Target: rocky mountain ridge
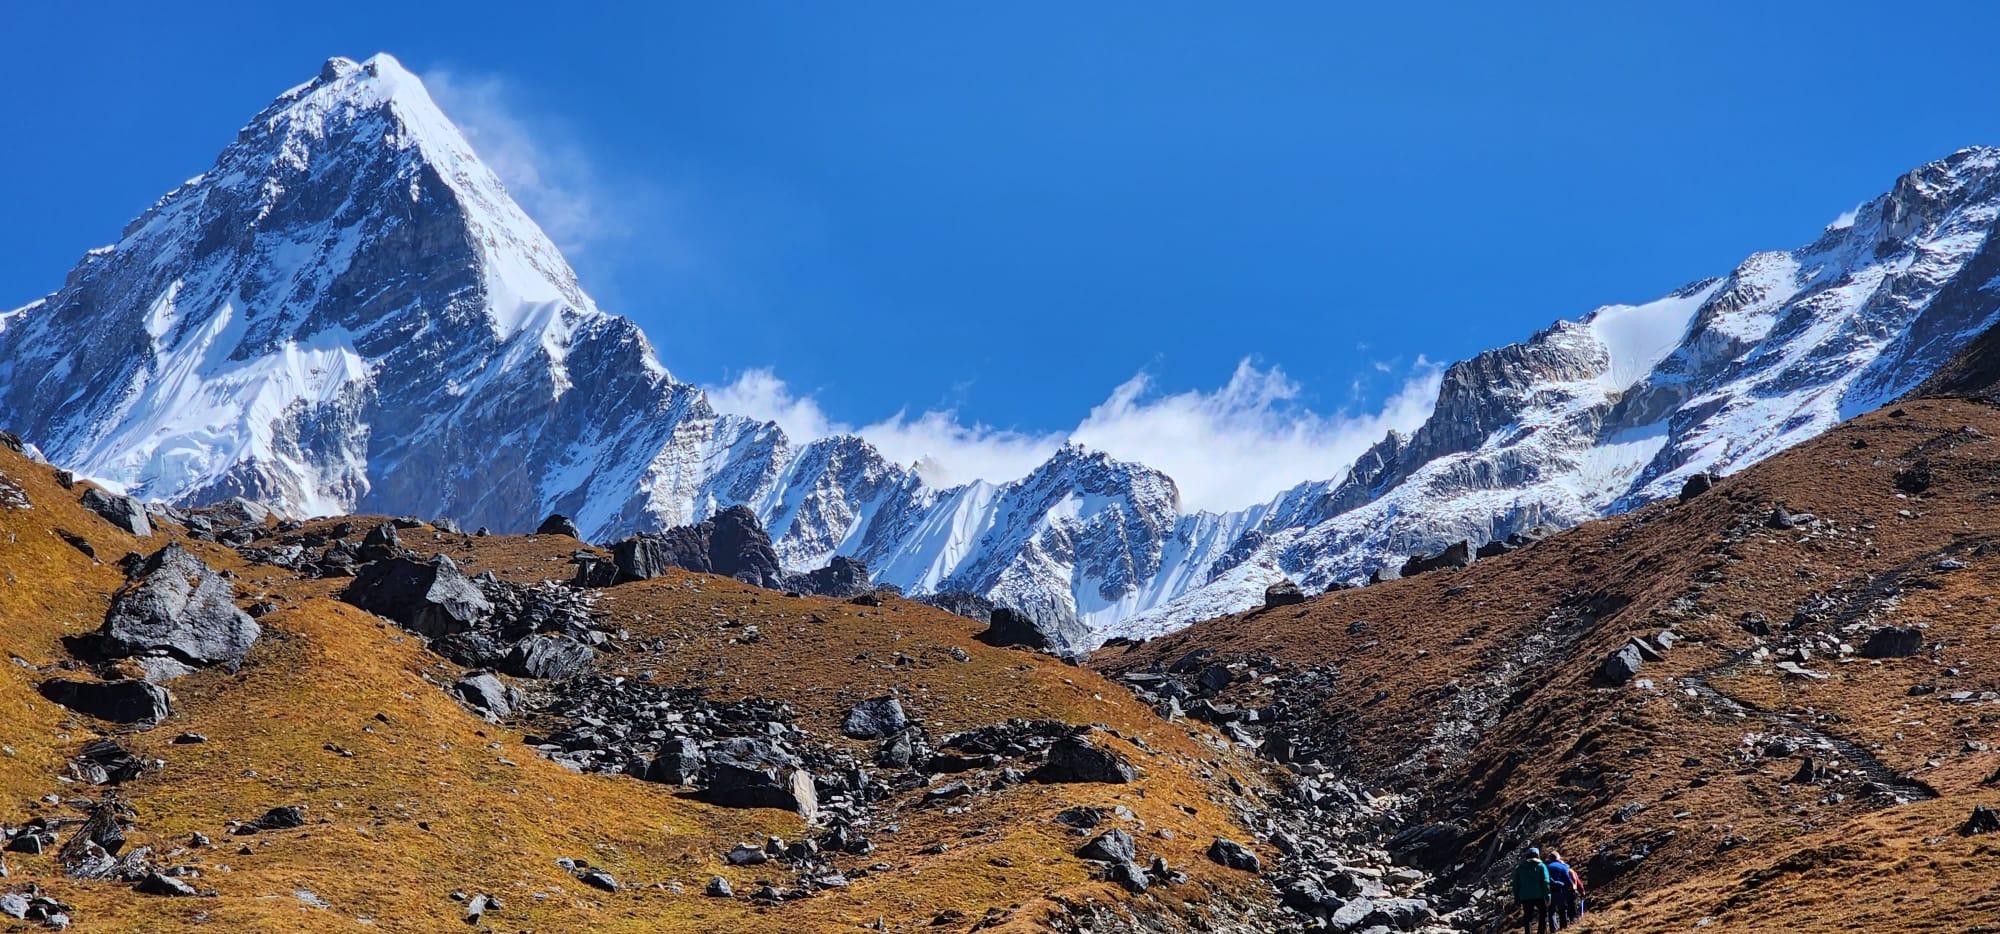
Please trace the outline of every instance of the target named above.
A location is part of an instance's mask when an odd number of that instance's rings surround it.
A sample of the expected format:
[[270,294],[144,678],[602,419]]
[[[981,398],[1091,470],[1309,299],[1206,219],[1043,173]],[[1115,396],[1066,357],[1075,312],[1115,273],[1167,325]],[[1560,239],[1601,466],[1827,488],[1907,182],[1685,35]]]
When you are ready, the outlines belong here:
[[1692,472],[1736,470],[1918,383],[1994,319],[1996,151],[1970,149],[1915,171],[1807,248],[1755,255],[1724,279],[1702,281],[1646,306],[1609,306],[1448,369],[1434,416],[1412,434],[1386,437],[1340,477],[1306,482],[1269,502],[1222,514],[1183,512],[1171,477],[1070,445],[1020,480],[936,489],[859,438],[789,439],[775,425],[715,411],[698,388],[672,378],[636,325],[596,308],[554,246],[512,200],[411,73],[385,54],[360,63],[337,58],[253,119],[210,169],[163,197],[109,246],[89,252],[55,294],[0,316],[0,418],[62,465],[145,498],[193,504],[247,496],[303,515],[369,512],[438,516],[499,530],[530,530],[549,512],[569,514],[592,540],[691,525],[732,504],[752,507],[791,573],[850,556],[912,594],[968,590],[1036,615],[1079,619],[1101,635],[1146,635],[1253,604],[1282,576],[1322,590],[1464,538],[1476,544],[1539,526],[1564,526],[1659,498]]

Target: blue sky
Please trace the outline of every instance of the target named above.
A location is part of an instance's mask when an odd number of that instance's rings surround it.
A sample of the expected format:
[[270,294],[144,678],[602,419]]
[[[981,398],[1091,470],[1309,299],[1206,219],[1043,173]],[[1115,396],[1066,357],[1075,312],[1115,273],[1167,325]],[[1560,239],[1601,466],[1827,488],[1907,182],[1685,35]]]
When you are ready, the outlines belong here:
[[1150,3],[1034,4],[739,3],[635,5],[338,3],[285,5],[10,4],[0,9],[0,125],[10,130],[0,152],[0,306],[16,306],[58,286],[68,267],[170,187],[203,169],[246,119],[330,55],[390,51],[418,74],[562,245],[600,305],[641,322],[673,372],[805,431],[862,425],[900,456],[937,449],[954,476],[1015,472],[1070,434],[1169,469],[1197,505],[1234,505],[1296,479],[1329,476],[1385,427],[1422,415],[1423,361],[1455,360],[1608,302],[1647,300],[1694,278],[1726,272],[1750,251],[1794,246],[1913,166],[1966,145],[2000,143],[2000,71],[1993,68],[1994,5],[1755,4],[1393,5]]

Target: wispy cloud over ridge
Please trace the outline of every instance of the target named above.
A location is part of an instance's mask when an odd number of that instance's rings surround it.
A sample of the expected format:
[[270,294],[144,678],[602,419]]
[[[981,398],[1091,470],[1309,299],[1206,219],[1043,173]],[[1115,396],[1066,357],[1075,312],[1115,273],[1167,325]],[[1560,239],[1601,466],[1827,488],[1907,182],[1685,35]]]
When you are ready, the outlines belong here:
[[[1338,477],[1357,456],[1391,429],[1413,430],[1431,410],[1442,368],[1420,357],[1413,365],[1378,360],[1348,388],[1353,399],[1363,399],[1373,380],[1402,378],[1402,384],[1371,412],[1352,405],[1329,414],[1314,410],[1303,387],[1281,369],[1240,360],[1224,384],[1212,390],[1163,391],[1152,375],[1141,371],[1117,386],[1070,430],[1031,431],[967,421],[956,408],[906,409],[861,425],[834,419],[811,392],[796,390],[771,368],[746,369],[726,384],[705,387],[716,409],[775,422],[797,442],[846,433],[863,436],[894,462],[915,466],[930,484],[946,487],[978,479],[999,483],[1026,475],[1068,440],[1161,470],[1177,482],[1185,509],[1225,510],[1265,501],[1299,482]],[[644,226],[655,255],[676,254],[675,240],[651,217],[635,221],[634,206],[660,195],[644,180],[608,177],[560,116],[523,105],[522,95],[502,77],[442,68],[422,76],[433,97],[528,213],[564,252],[579,256]]]
[[1321,414],[1305,406],[1303,388],[1277,367],[1261,368],[1248,358],[1239,362],[1223,387],[1162,394],[1149,374],[1139,373],[1118,386],[1070,431],[1026,432],[964,422],[953,409],[901,413],[859,427],[830,418],[812,394],[797,392],[769,368],[747,370],[725,385],[706,387],[716,409],[775,422],[793,439],[803,441],[838,434],[859,434],[896,462],[916,465],[930,483],[950,485],[977,479],[1001,482],[1024,476],[1067,440],[1159,469],[1177,481],[1185,509],[1231,510],[1266,500],[1302,481],[1335,478],[1361,453],[1391,430],[1413,430],[1432,410],[1443,368],[1421,357],[1404,374],[1404,382],[1374,412]]
[[607,239],[625,234],[629,228],[614,186],[603,179],[598,166],[574,139],[573,131],[557,116],[537,113],[521,104],[518,94],[506,79],[446,69],[430,70],[421,77],[427,90],[472,146],[481,161],[498,176],[510,194],[565,253],[581,254]]

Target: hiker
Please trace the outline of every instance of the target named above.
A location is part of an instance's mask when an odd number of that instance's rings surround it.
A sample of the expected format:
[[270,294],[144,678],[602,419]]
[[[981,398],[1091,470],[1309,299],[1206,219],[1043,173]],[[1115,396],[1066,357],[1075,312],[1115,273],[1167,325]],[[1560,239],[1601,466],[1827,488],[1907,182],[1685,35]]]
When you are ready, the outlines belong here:
[[1560,930],[1572,924],[1580,918],[1582,911],[1583,890],[1580,877],[1555,849],[1551,848],[1546,866],[1551,884],[1551,910],[1555,929]]
[[1539,934],[1549,934],[1550,920],[1548,911],[1551,889],[1549,868],[1542,860],[1539,848],[1529,847],[1521,863],[1514,869],[1511,887],[1516,903],[1522,914],[1522,931],[1527,934],[1532,926],[1538,925]]

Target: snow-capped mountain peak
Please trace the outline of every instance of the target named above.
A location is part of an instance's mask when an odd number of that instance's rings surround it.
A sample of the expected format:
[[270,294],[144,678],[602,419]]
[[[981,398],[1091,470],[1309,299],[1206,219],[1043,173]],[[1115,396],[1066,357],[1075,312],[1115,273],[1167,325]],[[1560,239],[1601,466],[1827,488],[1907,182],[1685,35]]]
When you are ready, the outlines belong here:
[[1918,169],[1801,249],[1755,254],[1731,272],[1645,304],[1611,305],[1449,367],[1431,418],[1411,433],[1391,433],[1338,477],[1308,479],[1267,503],[1226,513],[1184,512],[1174,481],[1159,471],[1070,444],[1018,481],[940,487],[855,436],[796,443],[773,424],[716,411],[697,388],[674,381],[634,324],[597,309],[551,240],[518,206],[410,70],[385,54],[360,62],[335,57],[252,119],[209,168],[148,207],[111,246],[88,251],[53,294],[0,314],[0,422],[42,447],[52,461],[147,498],[195,503],[242,495],[302,513],[415,513],[507,530],[530,530],[550,511],[571,515],[593,539],[694,522],[735,503],[753,507],[793,571],[851,555],[906,591],[971,590],[1032,613],[1078,617],[1103,634],[1144,634],[1252,604],[1281,575],[1325,587],[1463,538],[1482,542],[1535,526],[1562,526],[1667,495],[1692,471],[1737,469],[1914,386],[1997,317],[2000,251],[1991,238],[2000,197],[2000,150],[1967,150]]
[[[543,396],[558,398],[573,385],[566,363],[582,330],[620,329],[592,305],[558,250],[514,202],[411,73],[388,55],[327,61],[316,78],[285,93],[243,127],[212,168],[173,190],[127,227],[118,243],[88,253],[59,293],[10,315],[1,392],[17,424],[51,441],[66,464],[144,496],[185,501],[240,493],[281,501],[302,512],[334,512],[359,506],[375,485],[370,460],[400,461],[404,451],[370,444],[385,380],[431,384],[445,400],[489,392],[494,378],[532,372]],[[429,401],[400,415],[413,429],[447,414]],[[641,337],[625,327],[651,380],[667,379]],[[97,335],[91,346],[73,347],[76,332]]]
[[1254,606],[1256,583],[1283,573],[1313,588],[1350,581],[1464,539],[1476,545],[1537,527],[1558,528],[1672,495],[1691,474],[1738,470],[1912,389],[1973,338],[2000,323],[2000,150],[1975,147],[1917,169],[1804,248],[1753,254],[1726,277],[1698,281],[1650,304],[1606,307],[1448,368],[1431,419],[1407,437],[1391,435],[1366,454],[1306,512],[1275,512],[1209,570],[1214,582],[1160,608],[1120,621],[1110,631],[1135,635],[1156,633],[1206,615]]

